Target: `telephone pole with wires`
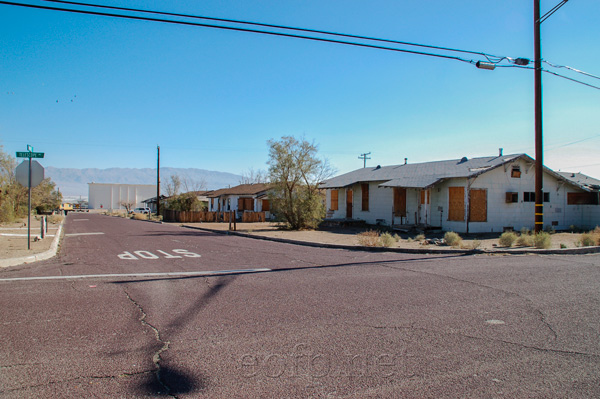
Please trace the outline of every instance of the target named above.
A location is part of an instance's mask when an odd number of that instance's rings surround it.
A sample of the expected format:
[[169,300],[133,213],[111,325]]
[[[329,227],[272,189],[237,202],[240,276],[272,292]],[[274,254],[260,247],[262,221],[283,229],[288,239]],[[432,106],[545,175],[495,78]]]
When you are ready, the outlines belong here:
[[371,152],[367,152],[369,153],[364,153],[359,156],[358,159],[363,159],[364,163],[363,169],[364,168],[366,168],[366,160],[371,158],[367,156],[371,154]]
[[535,222],[534,231],[537,233],[543,230],[543,217],[544,213],[543,206],[543,140],[542,117],[542,67],[541,44],[541,34],[540,25],[557,10],[569,1],[563,0],[557,5],[541,17],[540,14],[540,0],[534,0],[534,70],[535,114]]

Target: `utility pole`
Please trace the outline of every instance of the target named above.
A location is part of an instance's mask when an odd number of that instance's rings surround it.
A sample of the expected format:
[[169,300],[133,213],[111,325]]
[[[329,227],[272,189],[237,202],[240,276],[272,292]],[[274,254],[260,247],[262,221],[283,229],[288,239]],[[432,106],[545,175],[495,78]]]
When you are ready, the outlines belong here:
[[156,196],[157,206],[156,205],[157,213],[157,217],[159,216],[160,212],[160,146],[157,146],[157,192]]
[[543,230],[543,165],[542,108],[541,45],[540,24],[541,26],[540,13],[540,0],[534,0],[534,58],[535,76],[534,80],[535,90],[535,225],[534,230],[536,233]]
[[540,0],[534,0],[534,61],[535,109],[535,226],[534,230],[536,233],[543,230],[543,145],[542,112],[542,74],[541,37],[540,24],[570,0],[563,0],[540,18]]
[[357,158],[362,159],[363,159],[364,162],[364,166],[362,167],[366,168],[366,161],[367,159],[371,159],[371,158],[367,156],[371,154],[371,152],[366,153],[362,154]]

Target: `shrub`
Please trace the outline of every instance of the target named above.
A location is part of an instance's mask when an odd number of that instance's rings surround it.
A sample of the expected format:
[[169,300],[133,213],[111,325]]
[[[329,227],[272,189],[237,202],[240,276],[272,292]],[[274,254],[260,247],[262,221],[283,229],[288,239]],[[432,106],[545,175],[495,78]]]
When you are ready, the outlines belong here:
[[517,238],[517,236],[514,232],[509,231],[502,233],[502,234],[499,238],[499,242],[501,246],[507,247],[511,247]]
[[132,218],[136,220],[149,220],[149,215],[146,214],[134,213]]
[[560,246],[561,249],[566,249],[567,247],[567,245],[563,243],[561,243]]
[[422,232],[421,234],[418,234],[415,238],[415,240],[420,242],[421,241],[425,240],[425,236]]
[[379,240],[379,245],[383,247],[389,247],[393,246],[396,242],[396,239],[390,233],[386,232],[380,235]]
[[357,235],[358,242],[360,245],[370,247],[374,247],[378,245],[379,240],[379,236],[378,232],[371,230],[357,234],[359,235]]
[[522,236],[524,235],[528,235],[530,234],[530,230],[526,227],[522,227],[520,231]]
[[551,238],[550,234],[546,232],[541,231],[537,233],[536,233],[534,237],[534,244],[536,248],[541,249],[545,249],[550,248],[551,244]]
[[460,246],[462,239],[457,233],[450,231],[445,233],[444,237],[444,241],[445,241],[447,245],[454,246],[452,247]]
[[398,242],[402,239],[401,238],[397,233],[393,235],[393,239],[394,238],[396,242]]
[[477,240],[473,240],[471,243],[470,249],[474,249],[472,250],[479,248],[481,245],[481,241]]
[[583,246],[592,246],[596,245],[596,240],[593,234],[593,232],[589,232],[589,233],[582,233],[579,241],[582,247]]
[[532,236],[527,234],[526,235],[522,235],[517,238],[516,245],[518,246],[529,247],[534,245],[534,241]]

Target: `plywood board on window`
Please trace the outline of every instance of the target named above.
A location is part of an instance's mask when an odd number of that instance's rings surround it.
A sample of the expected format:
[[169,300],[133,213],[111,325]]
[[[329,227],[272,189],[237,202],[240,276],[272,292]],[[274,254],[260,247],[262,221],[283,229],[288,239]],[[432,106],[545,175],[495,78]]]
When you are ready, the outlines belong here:
[[449,206],[448,221],[465,221],[464,198],[464,187],[449,187]]
[[471,189],[469,193],[469,221],[474,222],[487,222],[487,190],[483,189]]
[[407,217],[406,206],[406,189],[399,187],[394,187],[393,191],[394,199],[394,217]]

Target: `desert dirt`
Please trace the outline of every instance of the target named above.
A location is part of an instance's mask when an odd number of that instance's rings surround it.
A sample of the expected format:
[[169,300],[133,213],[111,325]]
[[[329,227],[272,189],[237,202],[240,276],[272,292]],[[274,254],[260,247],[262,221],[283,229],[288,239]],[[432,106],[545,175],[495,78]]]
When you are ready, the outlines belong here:
[[[372,227],[330,227],[317,230],[293,231],[284,229],[281,224],[265,222],[267,223],[237,223],[237,231],[253,235],[279,238],[302,241],[355,246],[359,246],[358,234],[374,228]],[[497,249],[506,249],[498,243],[499,234],[482,234],[463,237],[461,248],[471,249],[475,246],[480,249],[490,250]],[[426,244],[422,241],[416,241],[417,234],[398,233],[400,239],[391,247],[420,249],[427,248],[449,248],[446,246],[439,246],[432,244]],[[561,248],[561,243],[568,248],[575,248],[582,234],[574,233],[555,233],[551,235],[552,249]],[[225,231],[229,230],[229,223],[178,223],[186,226]],[[429,234],[425,233],[425,238],[443,238],[443,234]],[[517,247],[513,244],[513,248],[527,248],[525,247]]]
[[0,259],[16,258],[28,256],[44,252],[50,249],[55,234],[58,230],[59,222],[55,223],[48,223],[48,231],[45,239],[39,239],[41,232],[41,220],[31,217],[31,231],[30,250],[27,249],[27,218],[21,219],[13,223],[4,223],[0,224]]

